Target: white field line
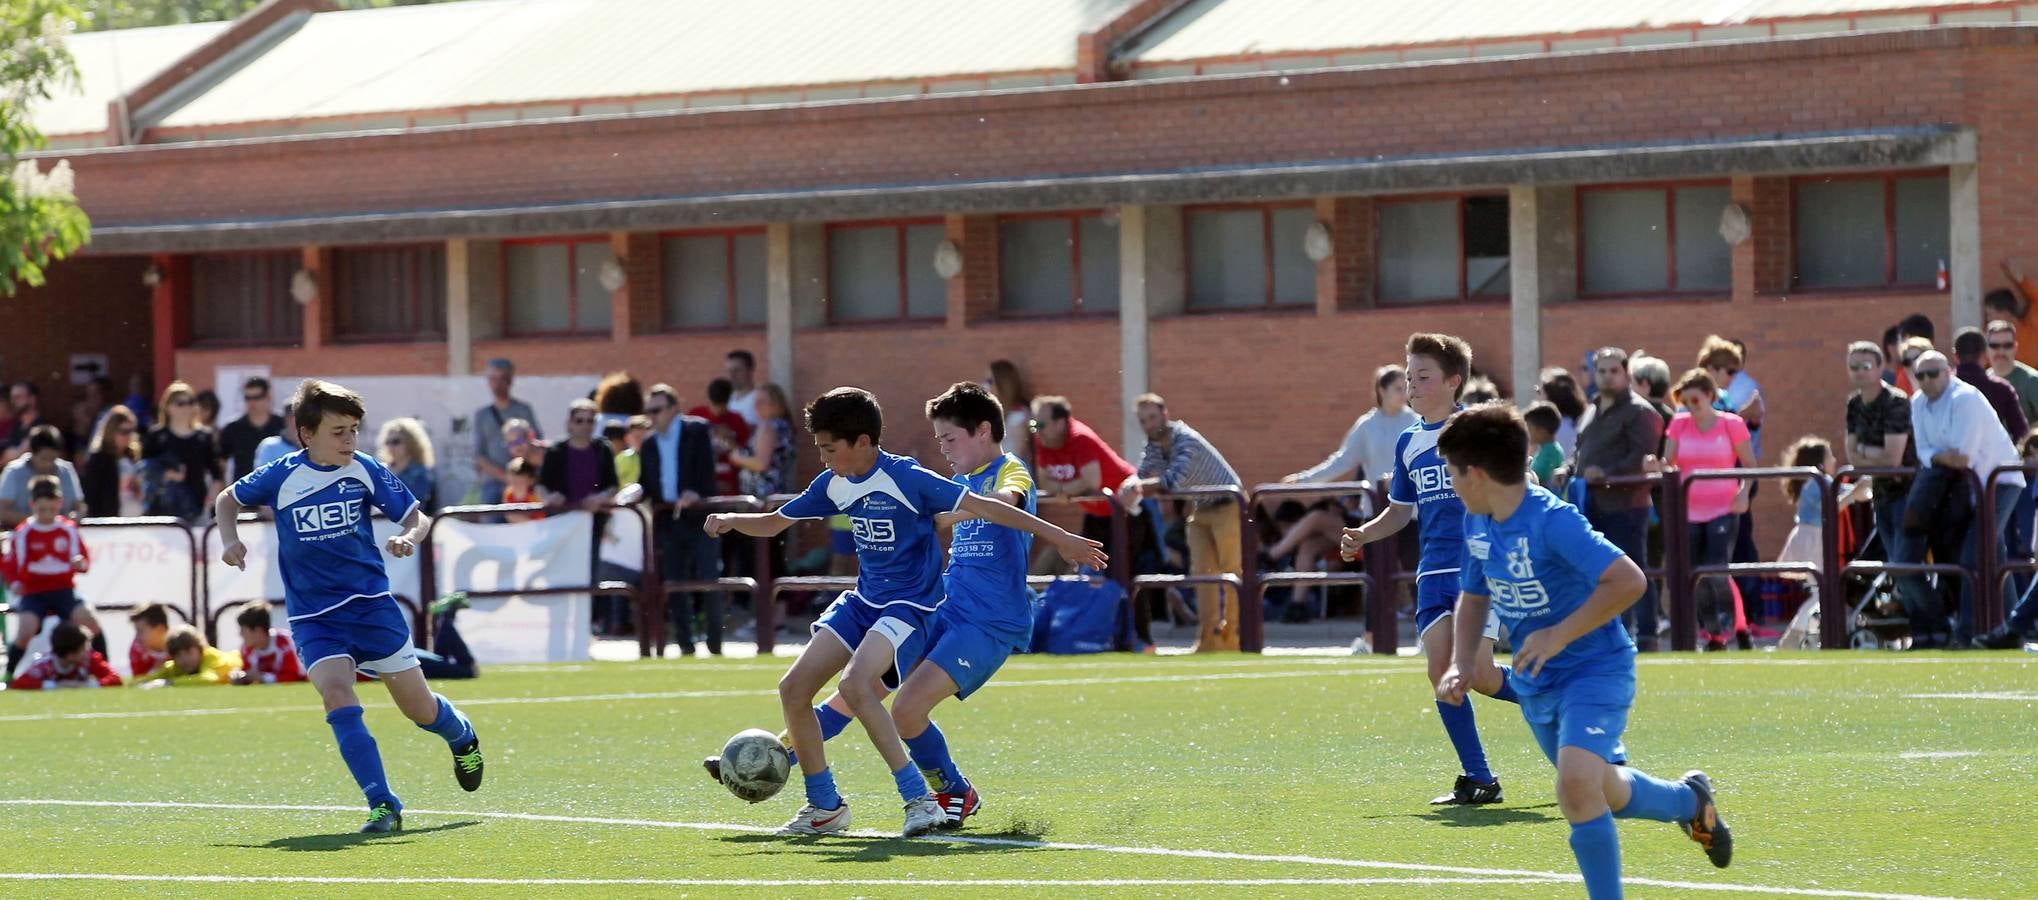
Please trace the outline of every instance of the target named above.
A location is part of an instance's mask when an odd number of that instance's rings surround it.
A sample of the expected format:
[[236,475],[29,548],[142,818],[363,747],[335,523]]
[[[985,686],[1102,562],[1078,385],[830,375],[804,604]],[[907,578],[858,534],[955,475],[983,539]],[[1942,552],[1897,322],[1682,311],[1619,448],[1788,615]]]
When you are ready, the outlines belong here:
[[2002,692],[1966,692],[1905,694],[1906,699],[1935,700],[1976,700],[2030,702],[2038,701],[2038,692],[2030,691],[2006,691]]
[[1912,751],[1900,754],[1900,758],[1908,760],[1939,760],[1972,757],[1980,755],[1980,751]]
[[[1233,672],[993,681],[985,689],[1006,689],[1042,687],[1098,686],[1121,684],[1366,676],[1383,674],[1380,669]],[[517,704],[544,704],[744,697],[777,697],[776,689],[748,689],[740,690],[694,690],[521,697],[491,697],[460,699],[457,705],[465,707]],[[266,713],[303,713],[307,706],[281,706],[167,709],[104,712],[27,714],[0,716],[0,722],[157,718],[162,717],[238,715]]]
[[721,879],[383,877],[101,874],[95,873],[0,873],[0,880],[38,881],[51,880],[169,883],[297,883],[347,885],[572,886],[775,887],[883,886],[888,887],[1132,887],[1215,886],[1238,887],[1414,885],[1523,885],[1563,883],[1552,879],[1509,877],[1427,877],[1199,879]]
[[[1521,879],[1523,883],[1580,882],[1575,873],[1466,867],[1293,855],[1257,854],[1206,850],[1124,846],[940,834],[923,840],[973,845],[1276,864],[1433,873],[1481,878]],[[478,811],[439,811],[405,810],[413,816],[464,817],[522,821],[671,829],[714,832],[769,833],[776,830],[768,826]],[[361,813],[359,806],[24,799],[0,799],[0,806],[43,806],[136,809],[206,809],[240,811],[340,812]],[[1626,878],[1625,883],[1685,890],[1809,897],[1856,898],[1863,900],[1950,900],[1954,898],[1906,894]],[[892,832],[855,831],[848,836],[874,838],[896,838]],[[865,882],[844,881],[820,883],[856,884]],[[158,876],[117,876],[121,878],[153,878]]]

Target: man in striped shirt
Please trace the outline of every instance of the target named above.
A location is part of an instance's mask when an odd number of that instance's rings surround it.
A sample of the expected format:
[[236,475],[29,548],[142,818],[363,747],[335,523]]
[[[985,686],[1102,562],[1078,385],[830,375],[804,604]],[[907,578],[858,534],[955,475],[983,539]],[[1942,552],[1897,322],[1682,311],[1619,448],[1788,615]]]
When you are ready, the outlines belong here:
[[[1169,416],[1164,398],[1150,392],[1137,398],[1137,418],[1148,439],[1137,473],[1121,485],[1119,497],[1129,510],[1137,511],[1145,489],[1155,487],[1167,492],[1219,486],[1242,486],[1242,481],[1226,459],[1196,430]],[[1193,575],[1242,574],[1240,512],[1234,499],[1196,500],[1185,525],[1190,570]],[[1239,599],[1236,592],[1211,583],[1196,587],[1199,637],[1193,649],[1199,653],[1240,649],[1238,630]]]

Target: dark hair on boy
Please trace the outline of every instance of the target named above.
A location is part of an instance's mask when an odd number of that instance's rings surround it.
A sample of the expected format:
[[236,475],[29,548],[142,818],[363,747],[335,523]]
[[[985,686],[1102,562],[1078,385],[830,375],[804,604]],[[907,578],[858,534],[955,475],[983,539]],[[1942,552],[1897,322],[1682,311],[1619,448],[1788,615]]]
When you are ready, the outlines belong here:
[[204,639],[196,628],[187,624],[182,624],[172,628],[166,640],[165,648],[172,656],[188,649],[198,649],[202,651],[206,646]]
[[242,384],[243,392],[255,390],[266,396],[270,392],[271,386],[270,382],[265,376],[255,375],[244,380]]
[[1548,401],[1538,401],[1522,414],[1527,426],[1554,434],[1561,428],[1561,414],[1555,405]]
[[156,627],[168,627],[170,623],[168,606],[161,602],[152,602],[134,611],[128,616],[132,624]]
[[237,617],[237,622],[240,627],[262,630],[268,630],[272,624],[271,614],[268,605],[263,603],[256,603],[245,608]]
[[982,425],[988,423],[991,427],[992,440],[1002,443],[1005,438],[1004,412],[1001,403],[980,384],[973,382],[957,382],[943,393],[926,403],[926,416],[929,421],[948,421],[972,434]]
[[55,475],[39,475],[30,479],[29,486],[30,501],[49,500],[62,500],[61,484]]
[[1406,355],[1426,357],[1438,366],[1446,380],[1455,377],[1459,379],[1459,383],[1453,394],[1454,399],[1463,395],[1473,358],[1471,347],[1462,339],[1451,335],[1436,333],[1416,333],[1409,337],[1405,349]]
[[827,434],[830,439],[854,444],[859,436],[868,437],[873,446],[880,442],[882,430],[882,411],[874,395],[864,389],[846,386],[832,389],[812,401],[805,410],[805,424],[810,434]]
[[1456,413],[1443,428],[1437,440],[1437,449],[1450,465],[1460,469],[1478,469],[1496,482],[1507,486],[1524,483],[1527,468],[1528,436],[1522,416],[1511,404],[1497,401],[1478,405]]
[[743,349],[736,349],[728,352],[725,356],[725,360],[734,360],[742,362],[746,368],[754,370],[756,366],[755,357],[750,351]]
[[316,432],[327,415],[347,416],[358,420],[365,417],[365,407],[361,397],[356,393],[333,383],[315,379],[306,379],[300,384],[291,401],[297,429]]
[[52,630],[50,644],[52,655],[59,657],[69,656],[87,644],[89,637],[82,627],[70,622],[62,622]]
[[716,406],[725,406],[733,396],[733,384],[728,378],[716,378],[710,381],[707,390],[707,397],[710,403]]
[[1936,329],[1930,317],[1921,313],[1914,313],[1907,316],[1898,323],[1897,327],[1899,335],[1903,337],[1921,337],[1929,340],[1936,341]]
[[60,451],[64,449],[65,444],[62,434],[55,426],[44,424],[31,428],[28,433],[27,448],[30,454],[46,451]]

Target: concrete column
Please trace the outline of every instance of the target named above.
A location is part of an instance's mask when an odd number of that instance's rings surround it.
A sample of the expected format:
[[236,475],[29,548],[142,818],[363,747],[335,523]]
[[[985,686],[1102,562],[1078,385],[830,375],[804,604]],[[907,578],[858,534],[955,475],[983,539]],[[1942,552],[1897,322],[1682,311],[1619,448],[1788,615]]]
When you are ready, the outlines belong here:
[[332,295],[333,282],[330,269],[330,249],[313,246],[301,247],[301,268],[312,277],[315,291],[313,298],[301,307],[301,345],[304,349],[317,351],[330,342],[335,330],[335,304]]
[[1510,376],[1517,404],[1526,405],[1534,401],[1543,354],[1541,311],[1545,303],[1574,298],[1577,281],[1574,242],[1572,188],[1514,185],[1509,194],[1511,301]]
[[1121,345],[1120,352],[1122,427],[1121,452],[1134,453],[1143,448],[1146,440],[1137,423],[1135,397],[1152,390],[1149,378],[1150,340],[1149,323],[1154,316],[1181,313],[1186,298],[1182,243],[1182,218],[1179,206],[1126,206],[1120,208],[1120,307]]
[[1950,243],[1948,266],[1952,324],[1955,329],[1983,326],[1981,274],[1982,269],[1979,182],[1976,164],[1949,165]]
[[448,376],[464,376],[473,373],[473,331],[471,314],[474,284],[471,273],[472,242],[464,239],[454,239],[446,242],[446,328]]
[[770,223],[766,228],[767,251],[766,369],[770,380],[780,385],[797,404],[800,396],[793,382],[794,367],[794,290],[795,280],[792,225],[784,222]]

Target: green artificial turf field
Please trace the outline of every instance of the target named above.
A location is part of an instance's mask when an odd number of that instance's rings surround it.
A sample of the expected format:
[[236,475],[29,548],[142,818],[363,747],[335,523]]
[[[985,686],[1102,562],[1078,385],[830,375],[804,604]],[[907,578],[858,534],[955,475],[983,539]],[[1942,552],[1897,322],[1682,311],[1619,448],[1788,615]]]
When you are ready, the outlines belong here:
[[[925,895],[929,881],[990,896],[1063,895],[1580,896],[1547,766],[1513,707],[1480,698],[1480,725],[1509,801],[1503,806],[1437,812],[1425,805],[1457,772],[1416,660],[1292,657],[1165,658],[1015,658],[980,695],[937,713],[986,806],[958,837],[895,840],[901,807],[883,766],[856,725],[829,746],[857,835],[792,841],[767,835],[800,805],[798,780],[770,802],[746,806],[706,779],[697,761],[742,727],[778,729],[775,684],[786,660],[687,661],[489,669],[479,681],[439,684],[470,713],[488,752],[487,782],[476,795],[458,790],[444,743],[401,719],[375,684],[362,686],[391,782],[407,804],[404,833],[367,838],[352,834],[366,812],[307,685],[0,694],[1,895],[18,896],[137,894],[472,894]],[[1711,772],[1738,843],[1734,867],[1717,871],[1673,825],[1623,820],[1620,828],[1631,895],[2037,897],[2038,655],[1969,653],[1942,657],[1833,654],[1662,656],[1645,659],[1626,743],[1638,768],[1671,778],[1695,766]],[[27,883],[15,879],[59,874],[88,877]]]

